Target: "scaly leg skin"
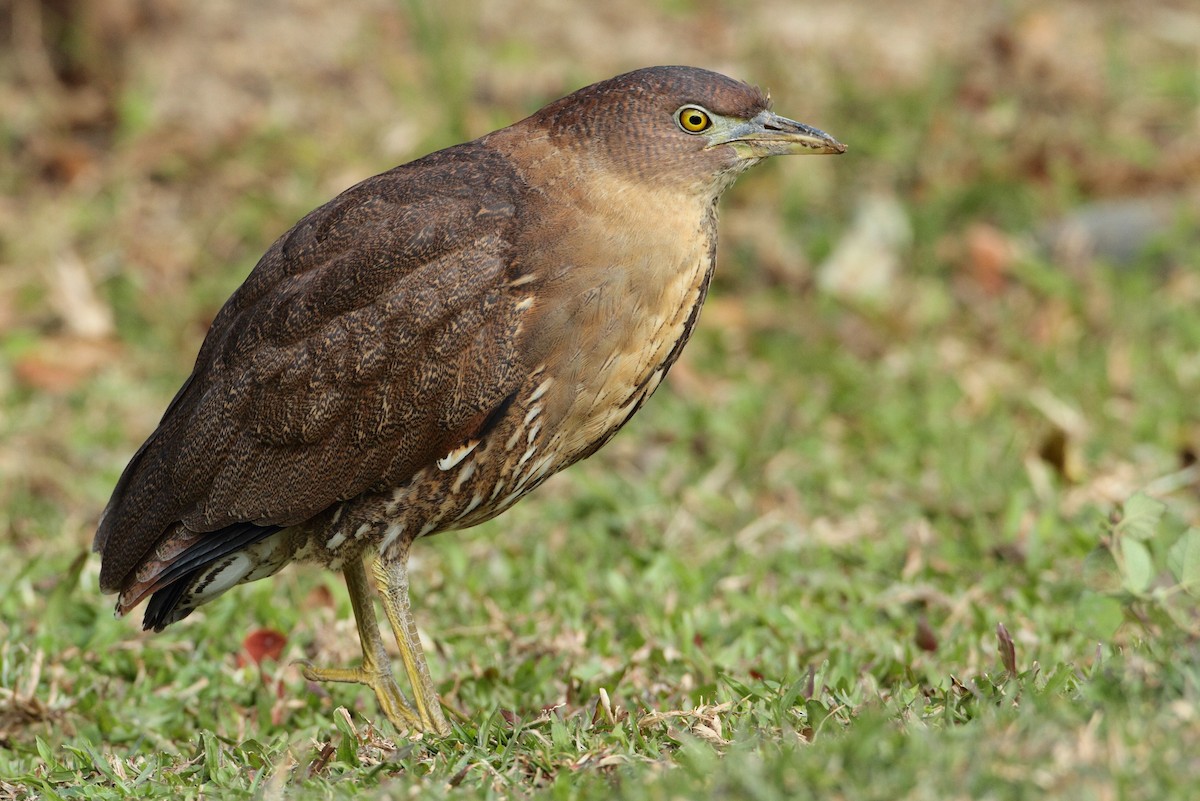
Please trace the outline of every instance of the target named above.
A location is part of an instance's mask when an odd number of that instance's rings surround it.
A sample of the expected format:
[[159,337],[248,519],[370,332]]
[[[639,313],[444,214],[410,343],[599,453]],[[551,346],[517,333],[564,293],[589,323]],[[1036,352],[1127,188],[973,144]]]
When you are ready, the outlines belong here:
[[375,575],[380,588],[384,609],[400,650],[401,657],[413,691],[416,710],[423,729],[444,736],[449,735],[451,730],[444,716],[438,696],[429,672],[415,621],[410,610],[407,568],[408,551],[406,547],[398,559],[386,561],[380,558],[374,562]]
[[[392,675],[390,660],[384,648],[374,610],[364,566],[361,560],[353,559],[343,568],[363,652],[363,662],[360,668],[318,668],[302,662],[302,673],[309,681],[331,681],[363,684],[373,689],[381,709],[398,731],[418,730],[433,730],[404,698]],[[448,729],[437,728],[438,733],[448,733]]]

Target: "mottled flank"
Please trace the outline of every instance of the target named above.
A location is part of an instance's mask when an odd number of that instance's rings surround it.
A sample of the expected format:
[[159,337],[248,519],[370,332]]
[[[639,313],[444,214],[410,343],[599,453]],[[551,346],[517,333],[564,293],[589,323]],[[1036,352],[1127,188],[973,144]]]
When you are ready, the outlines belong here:
[[[416,711],[401,700],[384,665],[361,562],[378,553],[385,611],[405,653],[414,646],[404,563],[416,537],[479,524],[506,509],[554,473],[595,452],[623,426],[659,386],[696,324],[714,267],[717,198],[739,173],[769,154],[842,151],[829,136],[773,114],[760,90],[708,71],[662,66],[629,73],[581,90],[504,129],[369,178],[310,214],[276,242],[216,317],[191,375],[121,477],[96,534],[103,590],[117,593],[119,614],[151,596],[145,626],[161,629],[240,582],[266,577],[296,559],[346,570],[364,644],[364,669],[309,671],[316,678],[369,683],[393,721],[445,730],[416,644]],[[700,130],[685,130],[680,109],[693,109],[687,122]]]

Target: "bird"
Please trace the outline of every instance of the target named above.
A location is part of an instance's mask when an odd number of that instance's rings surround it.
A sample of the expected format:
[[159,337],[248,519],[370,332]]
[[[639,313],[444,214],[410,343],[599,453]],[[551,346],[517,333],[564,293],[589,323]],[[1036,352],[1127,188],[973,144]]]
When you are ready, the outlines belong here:
[[[154,430],[125,467],[97,524],[93,547],[101,556],[100,589],[116,596],[119,617],[148,600],[143,626],[158,632],[239,584],[269,577],[291,562],[312,562],[344,574],[364,657],[357,667],[301,667],[308,681],[357,683],[372,688],[381,711],[399,731],[450,734],[410,607],[408,556],[417,538],[477,525],[502,513],[552,475],[602,448],[659,387],[696,326],[715,266],[718,199],[740,173],[772,155],[845,153],[846,147],[825,132],[773,113],[769,95],[752,85],[693,66],[641,68],[582,88],[512,125],[365,179],[307,215],[274,242],[214,318],[190,373]],[[412,700],[399,688],[375,613],[376,596],[397,644]]]

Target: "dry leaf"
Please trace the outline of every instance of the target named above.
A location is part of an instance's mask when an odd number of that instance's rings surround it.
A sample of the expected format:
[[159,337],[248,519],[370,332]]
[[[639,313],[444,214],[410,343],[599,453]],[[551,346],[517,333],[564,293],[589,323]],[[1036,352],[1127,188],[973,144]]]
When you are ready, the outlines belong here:
[[1006,274],[1013,260],[1016,249],[1008,236],[995,227],[981,223],[976,223],[967,230],[965,237],[966,252],[970,274],[975,281],[987,294],[998,295],[1004,288]]
[[46,338],[29,352],[16,359],[14,366],[14,376],[19,383],[31,389],[54,393],[68,392],[78,387],[87,379],[114,361],[120,353],[119,345],[110,341],[68,337]]
[[918,648],[927,652],[937,652],[939,645],[938,640],[935,634],[925,618],[922,616],[917,622],[914,641]]
[[287,642],[287,637],[280,632],[270,629],[260,628],[247,635],[242,644],[242,651],[238,656],[238,665],[252,664],[259,665],[266,659],[278,661]]

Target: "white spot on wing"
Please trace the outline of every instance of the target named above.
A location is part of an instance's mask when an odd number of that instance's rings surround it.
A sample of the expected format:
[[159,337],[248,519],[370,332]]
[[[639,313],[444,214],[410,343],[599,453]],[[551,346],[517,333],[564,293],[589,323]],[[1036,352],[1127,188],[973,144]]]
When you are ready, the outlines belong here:
[[473,475],[476,470],[476,463],[472,461],[466,464],[459,472],[452,486],[452,492],[457,493],[460,489],[465,481],[469,479]]
[[544,456],[533,464],[529,471],[529,475],[535,478],[541,479],[546,476],[552,466],[555,455],[553,452]]
[[505,444],[505,451],[510,450],[515,446],[523,428],[519,427],[516,427],[509,439]]
[[540,422],[533,425],[529,430],[527,436],[527,444],[532,444],[537,435],[540,430],[541,426]]
[[482,501],[482,496],[477,493],[473,495],[471,500],[467,507],[460,513],[456,516],[455,520],[461,519],[478,507]]
[[346,538],[345,534],[339,531],[332,536],[326,541],[325,546],[326,550],[332,550],[337,548],[344,542]]
[[379,552],[384,553],[398,538],[402,534],[406,527],[405,523],[391,524],[387,529],[383,538],[379,546]]
[[553,383],[553,378],[547,378],[532,392],[528,399],[529,404],[535,402],[541,398]]
[[530,446],[524,453],[518,462],[517,467],[518,469],[526,463],[532,456],[537,449],[536,446]]
[[443,471],[448,471],[457,465],[478,446],[480,440],[472,440],[467,443],[449,452],[449,453],[437,460],[437,467]]

